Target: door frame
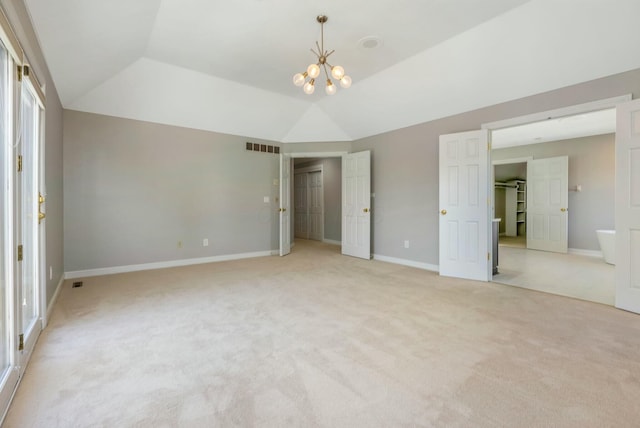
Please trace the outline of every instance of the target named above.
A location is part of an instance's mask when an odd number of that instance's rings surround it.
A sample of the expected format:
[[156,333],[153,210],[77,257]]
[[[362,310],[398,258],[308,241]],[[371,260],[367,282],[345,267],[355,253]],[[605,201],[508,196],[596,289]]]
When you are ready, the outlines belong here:
[[[334,151],[332,152],[300,152],[282,153],[291,157],[292,160],[303,158],[341,158],[341,167],[343,167],[343,157],[351,152],[347,151]],[[292,175],[295,171],[294,164],[292,161],[291,171]],[[328,242],[333,243],[333,241],[325,241],[323,238],[323,242]],[[324,224],[323,226],[323,236],[324,234]],[[290,227],[294,225],[292,223]],[[295,236],[292,233],[291,236]],[[340,246],[342,245],[340,241]],[[324,174],[323,177],[324,180]]]
[[[492,132],[499,129],[528,124],[536,122],[592,112],[606,109],[615,108],[619,104],[631,101],[633,98],[632,94],[627,94],[621,96],[613,97],[551,110],[539,112],[531,114],[482,124],[480,128],[489,130],[489,141],[491,141]],[[489,150],[489,161],[492,166],[493,162],[491,156],[491,150]],[[490,281],[493,281],[493,274],[490,269]],[[492,245],[489,245],[490,252],[493,253]],[[492,236],[489,236],[490,241]],[[492,259],[494,254],[491,254]]]

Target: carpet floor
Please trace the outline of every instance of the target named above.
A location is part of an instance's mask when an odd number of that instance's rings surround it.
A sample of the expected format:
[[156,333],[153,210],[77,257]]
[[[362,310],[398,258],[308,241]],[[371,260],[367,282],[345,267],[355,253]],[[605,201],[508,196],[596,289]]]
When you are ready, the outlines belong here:
[[602,305],[503,285],[447,278],[419,269],[341,256],[338,247],[320,243],[298,241],[292,253],[285,258],[269,257],[88,278],[82,288],[71,288],[71,280],[64,284],[47,329],[43,331],[3,426],[7,427],[512,427],[638,427],[640,416],[640,316]]

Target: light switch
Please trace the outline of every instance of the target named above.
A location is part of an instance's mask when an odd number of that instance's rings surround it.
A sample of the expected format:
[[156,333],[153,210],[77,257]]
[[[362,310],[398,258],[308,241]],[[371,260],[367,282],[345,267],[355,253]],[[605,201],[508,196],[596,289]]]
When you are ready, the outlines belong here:
[[264,203],[269,203],[270,201],[270,200],[269,196],[264,196]]

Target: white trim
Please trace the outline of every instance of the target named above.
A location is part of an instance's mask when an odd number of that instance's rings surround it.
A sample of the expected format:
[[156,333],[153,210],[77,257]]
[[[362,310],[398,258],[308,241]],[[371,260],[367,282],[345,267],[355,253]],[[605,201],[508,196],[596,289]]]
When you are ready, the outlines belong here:
[[347,151],[341,151],[339,152],[311,152],[307,153],[301,152],[284,153],[294,158],[323,158],[336,157],[340,157],[350,153]]
[[494,130],[532,123],[536,122],[579,114],[602,110],[611,108],[615,108],[618,104],[632,100],[632,93],[620,96],[595,101],[542,112],[491,122],[481,125],[482,129]]
[[327,239],[323,239],[323,241],[322,242],[333,245],[341,246],[342,244],[342,242],[340,241]]
[[0,8],[0,38],[7,49],[11,58],[19,66],[23,65],[24,53],[17,37],[7,16],[2,8]]
[[60,293],[65,279],[65,274],[61,275],[61,276],[51,300],[47,306],[46,311],[46,318],[43,319],[43,323],[42,328],[46,328],[49,318],[50,320],[51,313]]
[[522,163],[526,163],[530,160],[534,160],[533,156],[529,156],[527,157],[516,158],[508,159],[496,160],[492,160],[492,165],[500,165],[509,164]]
[[567,253],[571,254],[585,256],[599,258],[603,258],[603,254],[601,251],[593,250],[579,249],[573,248],[569,248]]
[[65,272],[65,279],[72,279],[106,275],[131,272],[192,265],[236,260],[268,256],[274,255],[272,250],[265,251],[207,257],[159,262],[103,268],[92,269],[86,270]]
[[397,258],[374,254],[372,259],[376,260],[395,264],[417,268],[421,269],[435,272],[439,272],[439,266],[415,261]]

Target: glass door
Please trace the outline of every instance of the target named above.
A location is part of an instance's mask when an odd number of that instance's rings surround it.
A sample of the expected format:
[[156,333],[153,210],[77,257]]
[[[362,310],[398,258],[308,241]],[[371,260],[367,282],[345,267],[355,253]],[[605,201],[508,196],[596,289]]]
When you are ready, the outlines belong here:
[[12,261],[15,248],[10,226],[13,209],[12,198],[13,160],[13,93],[13,64],[4,45],[0,41],[0,184],[0,322],[0,424],[18,380],[15,339],[17,328],[15,320],[16,297],[13,278]]
[[18,344],[20,367],[22,373],[42,326],[40,318],[42,308],[40,307],[39,242],[39,173],[40,131],[41,108],[32,85],[27,78],[23,78],[21,98],[21,127],[18,151],[22,157],[22,167],[17,176],[16,189],[17,232],[18,252],[16,271],[17,272],[19,329]]

